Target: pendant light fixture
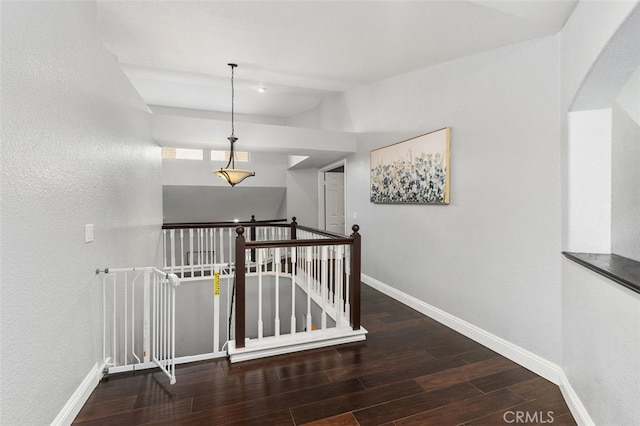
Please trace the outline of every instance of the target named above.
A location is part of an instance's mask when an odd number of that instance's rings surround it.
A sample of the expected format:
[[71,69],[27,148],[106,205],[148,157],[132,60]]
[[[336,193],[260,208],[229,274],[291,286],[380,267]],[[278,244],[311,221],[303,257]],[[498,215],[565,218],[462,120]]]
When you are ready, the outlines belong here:
[[234,89],[234,70],[237,64],[230,63],[228,64],[231,68],[231,92],[232,96],[231,98],[232,102],[231,109],[231,136],[227,138],[230,142],[230,153],[229,160],[226,167],[213,170],[213,173],[222,178],[233,187],[248,177],[255,176],[255,172],[249,170],[237,169],[235,167],[234,143],[238,140],[234,133],[234,98],[235,94]]

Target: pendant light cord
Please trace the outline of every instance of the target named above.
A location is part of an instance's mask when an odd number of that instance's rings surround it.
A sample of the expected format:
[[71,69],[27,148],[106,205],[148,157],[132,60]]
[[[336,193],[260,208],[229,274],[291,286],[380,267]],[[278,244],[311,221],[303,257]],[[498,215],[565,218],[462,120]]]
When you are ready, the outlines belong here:
[[234,148],[234,144],[237,139],[235,136],[234,115],[234,101],[235,97],[234,82],[234,68],[238,65],[231,63],[227,64],[231,67],[231,98],[232,102],[231,111],[231,119],[232,129],[231,136],[228,138],[230,142],[230,153],[228,162],[225,168],[227,170],[231,164],[232,167],[230,168],[235,169]]
[[232,130],[231,135],[233,137],[235,136],[234,121],[234,100],[235,96],[234,83],[234,68],[238,65],[234,64],[229,64],[231,68],[231,98],[232,102],[231,117]]

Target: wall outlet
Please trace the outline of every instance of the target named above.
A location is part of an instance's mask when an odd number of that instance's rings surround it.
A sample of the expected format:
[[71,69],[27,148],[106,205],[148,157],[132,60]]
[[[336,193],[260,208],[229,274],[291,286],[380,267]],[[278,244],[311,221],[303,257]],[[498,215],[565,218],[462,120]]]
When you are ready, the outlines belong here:
[[94,240],[94,225],[92,224],[86,224],[85,227],[85,243],[93,242]]

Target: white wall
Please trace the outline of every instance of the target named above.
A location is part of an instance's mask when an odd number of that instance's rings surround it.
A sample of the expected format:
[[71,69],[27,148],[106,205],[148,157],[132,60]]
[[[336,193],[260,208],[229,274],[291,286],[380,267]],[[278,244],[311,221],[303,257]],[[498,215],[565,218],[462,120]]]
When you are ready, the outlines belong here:
[[[347,229],[356,221],[360,226],[363,242],[363,273],[555,363],[560,363],[560,218],[559,45],[557,37],[546,37],[454,61],[355,89],[345,95],[353,130],[360,133],[357,153],[348,158],[347,180],[348,184]],[[451,126],[451,204],[447,206],[410,205],[377,205],[369,202],[369,155],[371,150],[447,126]]]
[[612,187],[612,220],[611,235],[612,243],[611,252],[640,261],[640,228],[639,224],[640,212],[640,68],[632,77],[622,90],[613,109],[613,148],[612,152],[613,164]]
[[[83,2],[2,2],[2,189],[1,232],[2,298],[0,304],[2,377],[1,382],[0,423],[8,425],[51,424],[83,380],[101,358],[101,289],[94,270],[106,267],[151,265],[157,260],[161,214],[161,171],[160,150],[150,138],[150,121],[147,109],[118,67],[116,58],[103,47],[95,32],[95,4]],[[95,242],[84,244],[84,224],[95,224]]]
[[611,249],[611,219],[612,165],[611,161],[612,137],[612,109],[600,109],[589,111],[577,111],[568,113],[568,135],[569,139],[567,161],[568,180],[567,185],[567,203],[566,214],[568,218],[567,222],[565,250],[576,252],[609,253]]
[[640,352],[640,333],[637,328],[640,323],[640,295],[565,258],[563,265],[563,361],[562,366],[565,376],[595,425],[636,426],[640,417],[639,392],[640,362],[637,357]]
[[[634,425],[640,416],[637,400],[640,389],[637,379],[640,367],[637,355],[640,349],[638,328],[640,307],[640,299],[638,295],[568,260],[564,260],[562,278],[562,310],[563,314],[562,343],[562,368],[567,380],[563,386],[571,391],[592,422],[598,425]],[[580,1],[562,32],[562,118],[563,134],[562,143],[563,165],[563,248],[577,249],[569,243],[574,239],[571,235],[573,215],[568,208],[573,202],[572,198],[586,196],[573,190],[570,181],[575,175],[575,156],[594,153],[580,153],[581,146],[567,134],[567,117],[589,71],[596,68],[602,52],[608,49],[618,30],[625,25],[625,20],[635,7],[634,15],[640,13],[637,1],[621,2],[586,2]],[[616,228],[619,196],[616,186],[620,178],[616,176],[620,168],[618,148],[621,135],[619,126],[621,114],[612,104],[608,106],[614,108],[613,132],[612,195],[612,229]],[[591,230],[583,229],[580,238],[587,242]],[[616,51],[624,63],[628,54],[624,51]],[[619,240],[612,231],[612,246],[618,246]],[[580,94],[582,99],[592,99],[592,93]],[[636,27],[635,41],[640,37],[640,28]],[[615,68],[615,61],[607,64]],[[633,174],[625,174],[624,181]],[[595,233],[601,233],[604,229],[596,229]],[[601,168],[593,173],[602,173]],[[634,227],[637,233],[637,219]]]
[[[163,169],[162,185],[209,186],[230,187],[223,179],[213,174],[213,170],[221,168],[226,166],[226,162],[203,160],[163,160],[162,171]],[[286,187],[285,173],[288,162],[288,155],[259,152],[251,152],[249,163],[236,163],[236,168],[250,169],[257,174],[253,177],[249,177],[240,184],[244,187]]]
[[211,172],[225,166],[226,162],[203,160],[162,160],[163,201],[163,215],[165,223],[186,222],[208,222],[232,220],[236,218],[249,221],[253,214],[258,220],[281,219],[284,211],[283,205],[286,201],[286,189],[287,185],[286,170],[288,162],[288,156],[280,154],[257,152],[250,154],[250,163],[237,163],[236,167],[249,169],[255,172],[256,176],[248,178],[235,187],[231,187],[222,179]]

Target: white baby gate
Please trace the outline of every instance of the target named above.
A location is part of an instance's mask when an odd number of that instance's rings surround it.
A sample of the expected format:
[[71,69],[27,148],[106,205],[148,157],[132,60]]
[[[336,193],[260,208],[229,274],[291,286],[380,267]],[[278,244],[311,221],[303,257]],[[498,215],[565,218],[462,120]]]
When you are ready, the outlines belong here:
[[103,305],[103,358],[106,365],[106,372],[113,373],[158,367],[168,376],[171,384],[175,383],[175,314],[176,288],[181,282],[175,274],[169,274],[152,267],[141,268],[108,268],[104,270],[97,270],[96,274],[102,274]]

